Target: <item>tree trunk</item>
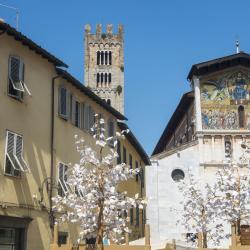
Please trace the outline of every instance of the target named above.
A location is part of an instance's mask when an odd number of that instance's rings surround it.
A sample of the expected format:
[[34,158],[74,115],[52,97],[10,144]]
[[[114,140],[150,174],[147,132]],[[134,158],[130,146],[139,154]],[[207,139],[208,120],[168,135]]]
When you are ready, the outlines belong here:
[[203,247],[203,248],[207,248],[207,233],[205,232],[203,232],[203,238],[202,236],[203,240],[203,245],[202,243]]

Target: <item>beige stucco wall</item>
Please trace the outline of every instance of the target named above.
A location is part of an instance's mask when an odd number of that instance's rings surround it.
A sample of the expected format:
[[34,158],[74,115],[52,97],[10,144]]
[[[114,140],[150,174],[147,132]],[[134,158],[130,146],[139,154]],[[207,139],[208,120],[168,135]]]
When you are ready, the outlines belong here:
[[[44,208],[38,203],[41,198],[39,191],[43,181],[50,176],[51,164],[51,154],[50,150],[51,136],[51,115],[52,79],[56,74],[54,66],[44,58],[12,38],[4,34],[0,36],[0,118],[0,215],[18,217],[28,217],[33,218],[28,227],[27,244],[27,250],[37,250],[48,249],[52,238],[48,217],[49,201],[45,184],[44,187],[44,200],[43,205],[47,208]],[[65,84],[80,102],[86,102],[90,104],[97,113],[102,113],[105,119],[112,118],[116,118],[65,80],[60,78],[55,81],[55,122],[54,145],[54,175],[57,179],[59,162],[74,164],[79,161],[79,156],[75,149],[74,140],[74,135],[76,134],[84,138],[89,145],[93,145],[93,140],[89,134],[76,127],[69,121],[65,121],[58,116],[58,85]],[[21,178],[4,175],[6,132],[7,129],[19,134],[23,136],[24,150],[24,158],[30,167],[31,173],[22,173]],[[25,66],[25,81],[32,95],[32,97],[25,95],[23,101],[21,102],[8,96],[7,92],[8,76],[8,61],[10,55],[16,55],[23,59]],[[140,178],[137,184],[134,179],[120,185],[120,190],[128,189],[128,194],[140,193]],[[126,140],[121,143],[121,150],[124,143],[127,149],[127,159],[130,152],[133,156],[133,161],[138,160],[139,164],[141,160],[134,147]],[[76,238],[76,228],[71,226],[68,231],[67,226],[61,229],[69,232],[73,240]],[[57,189],[53,189],[54,195]],[[141,226],[135,230],[141,230]],[[143,235],[140,231],[137,235]]]
[[[0,38],[1,47],[0,48],[0,108],[0,184],[0,203],[7,203],[7,208],[3,209],[0,206],[0,215],[7,215],[21,217],[32,217],[33,221],[29,224],[27,249],[46,249],[50,241],[50,230],[48,224],[48,216],[46,211],[42,212],[40,207],[32,197],[35,193],[39,199],[38,189],[45,178],[49,176],[50,170],[50,150],[51,92],[51,80],[55,73],[52,64],[23,45],[7,35],[2,35]],[[32,171],[28,174],[22,173],[21,178],[9,177],[4,174],[6,131],[8,129],[23,136],[24,146],[24,158]],[[13,99],[7,95],[8,73],[8,61],[10,55],[18,55],[24,60],[25,66],[25,81],[33,97],[25,96],[23,102]],[[22,204],[31,208],[29,210],[17,208]]]

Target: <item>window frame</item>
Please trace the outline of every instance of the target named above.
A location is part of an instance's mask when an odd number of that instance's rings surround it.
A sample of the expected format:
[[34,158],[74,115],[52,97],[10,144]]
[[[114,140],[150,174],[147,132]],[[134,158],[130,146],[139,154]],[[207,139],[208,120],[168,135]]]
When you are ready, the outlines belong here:
[[[14,55],[9,55],[8,66],[8,79],[7,90],[8,96],[9,96],[20,101],[23,101],[24,95],[27,92],[28,95],[31,96],[31,93],[28,88],[25,82],[25,65],[23,60],[20,56]],[[12,58],[15,59],[17,59],[19,62],[18,75],[19,79],[19,83],[22,88],[23,89],[19,89],[16,87],[11,75],[12,64],[11,63]],[[11,91],[15,91],[16,93],[16,95],[12,93],[11,92]],[[10,85],[12,86],[12,90],[10,89]]]
[[[59,116],[65,120],[67,120],[71,117],[69,117],[70,111],[70,91],[64,86],[66,85],[60,85],[58,89],[58,112]],[[62,102],[61,96],[62,98],[61,91],[63,88],[66,92],[66,100],[65,98],[66,111],[65,109],[66,113],[64,115],[62,112],[61,106]]]
[[[4,160],[5,158],[4,165],[4,174],[10,176],[17,177],[21,177],[21,172],[30,172],[29,166],[28,165],[24,159],[23,154],[24,150],[24,141],[23,136],[12,131],[8,130],[6,130],[5,153]],[[13,145],[13,150],[12,155],[13,153],[13,159],[9,154],[8,150],[9,138],[9,134],[12,134],[14,138]],[[21,143],[22,143],[20,155],[18,157],[17,154],[17,138],[21,138]],[[7,163],[7,159],[8,159],[11,169],[10,173],[6,172]],[[16,176],[15,172],[16,170],[18,174]],[[17,165],[19,168],[16,167],[16,163]],[[15,162],[12,161],[14,160]]]
[[[70,186],[64,181],[68,181],[66,180],[65,179],[65,173],[66,175],[69,168],[68,164],[62,163],[64,162],[59,162],[58,167],[58,174],[57,183],[58,187],[57,192],[59,196],[64,197],[65,197],[67,191],[68,192],[70,190]],[[63,181],[62,179],[63,185],[62,185],[60,178],[60,169],[61,165],[63,168]],[[60,190],[61,190],[63,195],[60,195],[59,192],[59,184],[60,186]],[[67,189],[67,190],[64,189],[64,185]],[[65,168],[67,168],[66,170],[65,172]],[[67,174],[66,177],[68,177]]]

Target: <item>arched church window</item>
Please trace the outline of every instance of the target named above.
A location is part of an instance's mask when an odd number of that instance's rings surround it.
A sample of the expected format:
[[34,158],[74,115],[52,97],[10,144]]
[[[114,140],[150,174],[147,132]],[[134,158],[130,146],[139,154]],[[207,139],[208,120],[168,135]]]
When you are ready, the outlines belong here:
[[176,169],[172,171],[171,175],[172,179],[176,182],[178,182],[184,179],[185,177],[185,176],[184,172],[180,169]]
[[104,63],[104,52],[102,50],[101,55],[101,65],[105,64]]
[[100,65],[100,51],[98,51],[97,54],[97,65]]
[[245,111],[243,106],[239,106],[238,111],[239,126],[239,128],[244,128],[245,122]]
[[111,100],[109,99],[107,99],[107,104],[110,105],[111,105]]
[[109,65],[112,65],[112,53],[113,52],[109,51]]

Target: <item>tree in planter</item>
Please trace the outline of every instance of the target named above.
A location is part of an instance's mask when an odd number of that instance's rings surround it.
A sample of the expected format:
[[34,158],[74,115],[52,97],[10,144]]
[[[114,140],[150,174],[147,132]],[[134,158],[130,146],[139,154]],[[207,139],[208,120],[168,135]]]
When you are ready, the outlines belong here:
[[214,189],[215,199],[214,204],[217,208],[217,217],[224,221],[230,225],[234,226],[237,230],[236,234],[240,235],[240,229],[241,225],[250,225],[250,179],[249,152],[249,148],[246,143],[241,145],[245,148],[244,153],[239,162],[234,162],[230,157],[227,164],[221,168],[219,168],[216,174],[217,179],[215,183]]
[[118,156],[114,149],[117,143],[117,138],[124,139],[124,134],[129,131],[123,131],[114,137],[105,138],[104,120],[97,115],[94,115],[97,121],[92,129],[96,143],[97,151],[85,144],[83,139],[76,140],[77,150],[80,155],[80,162],[72,167],[67,174],[67,181],[65,181],[65,186],[67,190],[62,198],[59,194],[53,198],[55,211],[61,212],[58,223],[66,221],[77,224],[80,228],[80,233],[79,240],[84,239],[94,239],[96,250],[100,246],[103,250],[103,239],[107,238],[117,243],[124,239],[122,234],[128,231],[125,215],[130,207],[134,207],[138,204],[140,208],[143,208],[145,201],[138,199],[138,194],[133,198],[127,196],[126,192],[118,192],[117,189],[119,182],[127,180],[135,175],[139,170],[132,170],[125,164],[115,164],[116,160]]
[[216,211],[213,206],[214,196],[212,189],[212,187],[207,184],[203,185],[195,178],[193,174],[189,171],[189,177],[187,181],[183,181],[179,186],[180,190],[183,195],[183,203],[182,201],[183,209],[181,223],[183,225],[187,232],[188,237],[187,238],[188,242],[197,247],[199,242],[199,238],[201,235],[201,243],[202,243],[199,247],[207,248],[209,242],[217,246],[220,242],[223,237],[221,239],[221,235],[224,235],[223,226],[216,218]]
[[227,225],[233,225],[237,230],[238,236],[240,233],[240,225],[250,225],[250,178],[249,174],[250,169],[249,162],[250,146],[245,143],[241,145],[245,150],[239,162],[233,162],[230,151],[226,156],[227,162],[222,166],[218,166],[217,168],[215,181],[213,185],[206,184],[203,189],[191,174],[190,182],[183,185],[184,205],[183,223],[186,229],[192,232],[196,232],[201,234],[203,239],[203,248],[207,247],[207,242],[211,241],[213,245],[218,246],[222,240],[230,238],[231,234],[230,232],[226,232],[225,227]]

